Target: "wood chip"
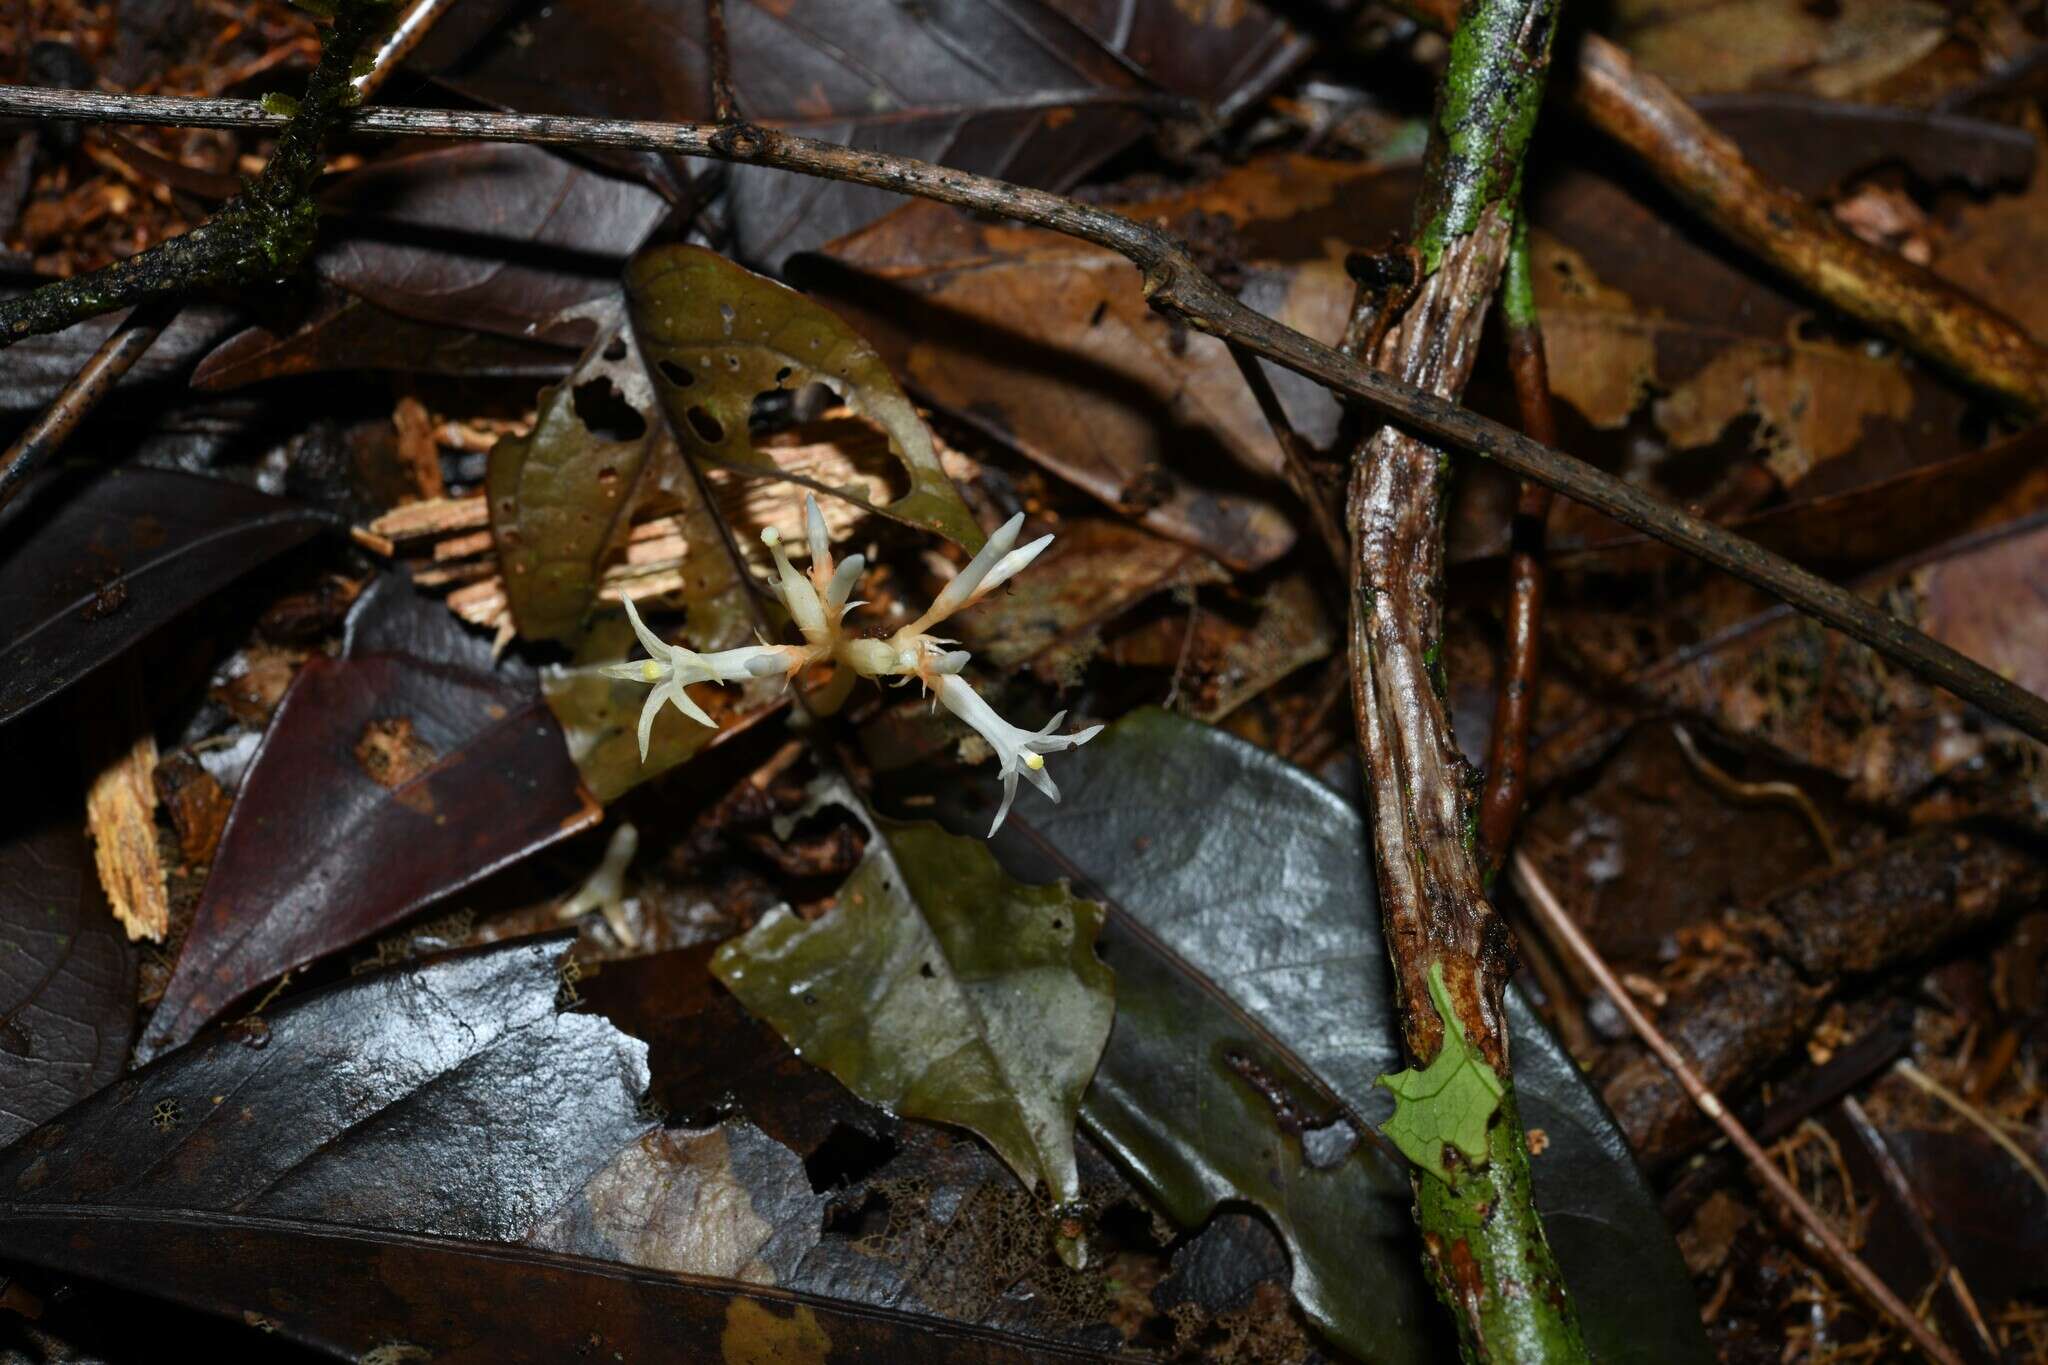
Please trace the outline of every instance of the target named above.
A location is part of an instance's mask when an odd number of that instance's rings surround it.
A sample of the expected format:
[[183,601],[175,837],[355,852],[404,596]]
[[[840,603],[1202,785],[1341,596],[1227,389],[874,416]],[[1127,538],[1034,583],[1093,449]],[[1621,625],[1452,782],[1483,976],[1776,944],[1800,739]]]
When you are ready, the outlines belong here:
[[113,684],[114,714],[126,723],[121,731],[137,736],[97,769],[87,795],[87,820],[95,845],[96,868],[110,905],[129,938],[161,942],[168,928],[169,904],[165,871],[160,858],[154,814],[158,800],[153,777],[159,759],[155,741],[143,710],[139,683],[130,676]]
[[367,529],[372,534],[397,543],[444,535],[457,531],[471,531],[488,526],[488,511],[485,498],[481,495],[458,499],[438,499],[403,505],[376,518]]

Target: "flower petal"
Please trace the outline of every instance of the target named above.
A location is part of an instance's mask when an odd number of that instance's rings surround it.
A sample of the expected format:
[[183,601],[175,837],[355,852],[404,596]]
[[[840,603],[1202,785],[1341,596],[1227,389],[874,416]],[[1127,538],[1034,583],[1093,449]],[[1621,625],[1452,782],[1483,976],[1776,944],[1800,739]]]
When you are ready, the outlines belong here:
[[651,631],[642,620],[630,595],[622,595],[622,600],[631,625],[637,637],[650,656],[659,661],[667,661],[670,647]]

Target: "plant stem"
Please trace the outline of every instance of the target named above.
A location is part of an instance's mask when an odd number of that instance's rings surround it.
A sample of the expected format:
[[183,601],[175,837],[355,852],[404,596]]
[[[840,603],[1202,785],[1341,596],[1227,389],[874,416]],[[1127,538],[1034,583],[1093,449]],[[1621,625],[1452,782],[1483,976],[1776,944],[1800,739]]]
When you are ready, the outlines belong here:
[[[1480,802],[1479,838],[1483,866],[1490,884],[1511,842],[1525,799],[1528,736],[1537,693],[1545,562],[1546,525],[1553,494],[1540,484],[1525,480],[1520,483],[1510,537],[1509,572],[1510,589],[1485,786]],[[1535,306],[1525,213],[1518,215],[1500,295],[1512,376],[1523,433],[1548,446],[1557,442],[1542,330]]]
[[[856,150],[749,124],[737,127],[409,109],[369,109],[351,121],[353,133],[459,138],[550,145],[629,148],[768,167],[876,187],[1019,221],[1094,243],[1128,258],[1143,273],[1151,303],[1203,332],[1238,344],[1444,446],[1473,452],[1740,578],[1855,639],[2036,739],[2048,742],[2048,703],[1891,616],[1858,595],[1593,467],[1370,366],[1252,310],[1209,278],[1172,236],[1122,215],[1039,191],[894,155]],[[233,127],[282,125],[253,101],[184,99],[0,86],[0,113],[90,121]]]
[[[1370,791],[1379,901],[1399,997],[1403,1038],[1416,1067],[1426,1067],[1446,1047],[1444,1004],[1500,1085],[1482,1163],[1445,1149],[1442,1174],[1418,1168],[1413,1174],[1427,1269],[1439,1297],[1454,1317],[1468,1361],[1575,1361],[1587,1358],[1576,1316],[1532,1199],[1525,1136],[1518,1117],[1503,1004],[1509,968],[1508,931],[1487,900],[1472,843],[1474,782],[1453,737],[1440,668],[1443,558],[1442,495],[1449,462],[1435,446],[1400,428],[1382,427],[1354,452],[1350,495],[1353,689],[1362,761]],[[1433,123],[1413,241],[1420,277],[1398,316],[1391,319],[1372,357],[1380,368],[1445,399],[1461,391],[1470,372],[1489,301],[1502,276],[1520,196],[1522,161],[1542,99],[1559,0],[1468,0],[1456,29]],[[1434,1001],[1427,983],[1440,972],[1445,1000]]]

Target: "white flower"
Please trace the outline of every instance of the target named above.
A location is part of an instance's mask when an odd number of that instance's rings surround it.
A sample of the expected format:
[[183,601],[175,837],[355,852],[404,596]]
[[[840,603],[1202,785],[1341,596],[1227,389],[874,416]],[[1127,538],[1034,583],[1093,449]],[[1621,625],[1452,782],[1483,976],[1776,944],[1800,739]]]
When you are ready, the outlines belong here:
[[978,601],[1031,563],[1055,538],[1049,534],[1015,551],[1011,549],[1022,529],[1024,517],[1020,511],[991,535],[980,552],[944,589],[923,616],[899,632],[899,636],[917,635]]
[[1070,735],[1050,734],[1064,720],[1065,712],[1058,713],[1040,730],[1034,733],[1006,723],[958,674],[938,674],[933,683],[938,701],[981,735],[996,753],[1005,794],[989,833],[990,837],[1000,828],[1015,798],[1019,773],[1056,803],[1060,795],[1049,774],[1044,771],[1044,754],[1070,749],[1091,740],[1103,727],[1098,725]]
[[603,666],[600,671],[609,678],[654,685],[641,713],[637,732],[642,762],[647,761],[652,725],[663,704],[671,701],[684,715],[714,729],[717,723],[695,703],[684,689],[690,683],[722,680],[710,659],[687,648],[666,643],[645,626],[630,596],[622,598],[633,630],[650,655],[648,659]]
[[688,696],[684,686],[698,682],[731,683],[781,675],[791,679],[811,664],[831,660],[840,671],[822,706],[835,706],[854,677],[889,678],[900,684],[916,679],[987,741],[998,755],[1004,796],[990,835],[999,828],[1013,803],[1020,774],[1056,802],[1059,791],[1044,770],[1044,755],[1084,744],[1102,729],[1099,725],[1071,735],[1052,735],[1065,716],[1063,711],[1036,733],[1004,722],[960,675],[971,657],[928,629],[976,603],[1030,564],[1054,539],[1050,534],[1017,548],[1024,519],[1020,512],[1003,524],[918,619],[884,639],[854,639],[845,632],[844,617],[859,603],[848,600],[866,565],[860,554],[835,564],[827,526],[814,495],[806,498],[804,531],[811,559],[806,572],[798,572],[774,527],[760,533],[775,563],[770,585],[805,639],[804,645],[754,645],[705,655],[662,641],[644,626],[630,597],[623,600],[634,629],[651,658],[603,667],[606,676],[655,686],[640,717],[639,734],[642,759],[646,762],[652,721],[666,701],[705,725],[716,724]]

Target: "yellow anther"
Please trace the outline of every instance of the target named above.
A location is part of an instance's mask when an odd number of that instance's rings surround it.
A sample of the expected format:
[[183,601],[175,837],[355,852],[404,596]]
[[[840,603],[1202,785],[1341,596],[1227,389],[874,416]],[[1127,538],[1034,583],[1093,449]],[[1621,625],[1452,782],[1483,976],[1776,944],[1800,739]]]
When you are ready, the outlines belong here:
[[654,659],[643,661],[641,672],[644,680],[651,683],[659,680],[661,676],[661,667]]
[[1043,756],[1035,752],[1025,754],[1023,761],[1026,767],[1034,771],[1043,769],[1045,761]]

